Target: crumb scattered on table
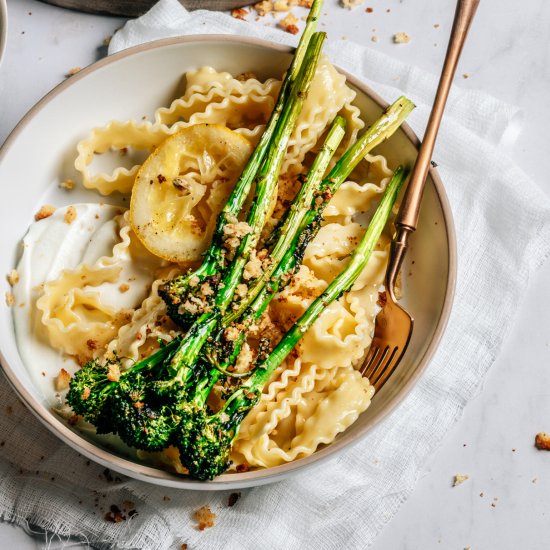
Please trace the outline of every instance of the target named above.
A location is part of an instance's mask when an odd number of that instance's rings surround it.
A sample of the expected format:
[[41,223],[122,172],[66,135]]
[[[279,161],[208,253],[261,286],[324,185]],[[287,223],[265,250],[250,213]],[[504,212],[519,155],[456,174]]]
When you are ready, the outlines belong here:
[[342,6],[348,9],[351,9],[356,7],[362,4],[366,0],[341,0],[341,2]]
[[535,441],[535,447],[540,450],[543,450],[550,451],[550,435],[549,435],[545,432],[538,432],[540,433],[536,434]]
[[469,74],[467,73],[463,73],[463,75],[462,75],[464,79],[468,79],[469,78]]
[[123,293],[127,292],[130,288],[129,284],[123,283],[119,285],[119,292]]
[[72,68],[68,71],[67,70],[66,76],[68,77],[72,76],[76,74],[82,70],[81,67],[77,66]]
[[463,474],[457,474],[454,476],[453,483],[453,487],[457,486],[463,483],[470,478],[468,477],[470,476]]
[[202,531],[215,525],[216,514],[213,513],[208,506],[204,506],[195,511],[194,516],[195,521],[197,521],[197,529]]
[[397,44],[405,44],[410,42],[411,38],[409,34],[405,32],[397,32],[393,37],[393,42]]
[[299,34],[299,29],[297,25],[298,19],[294,16],[292,12],[289,12],[286,17],[279,21],[279,25],[282,29],[291,34]]
[[371,41],[376,43],[376,42],[380,41],[379,40],[378,36],[374,35],[371,37]]
[[239,19],[245,21],[248,14],[247,10],[243,8],[236,8],[231,11],[231,16],[237,19]]

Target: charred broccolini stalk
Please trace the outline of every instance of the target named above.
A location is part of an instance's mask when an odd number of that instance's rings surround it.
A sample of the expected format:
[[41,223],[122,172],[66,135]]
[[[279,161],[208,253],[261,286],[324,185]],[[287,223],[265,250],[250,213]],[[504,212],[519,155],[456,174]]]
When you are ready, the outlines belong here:
[[401,186],[406,176],[406,171],[401,167],[396,170],[384,193],[381,201],[364,235],[353,254],[347,266],[312,304],[284,336],[265,360],[259,364],[251,375],[225,402],[222,408],[216,414],[210,414],[202,404],[204,396],[194,404],[187,404],[188,410],[185,418],[178,426],[175,443],[179,450],[182,464],[188,468],[191,475],[200,480],[212,479],[226,470],[230,463],[229,457],[232,445],[237,436],[241,422],[259,400],[264,387],[278,367],[327,306],[351,288],[356,280],[367,264],[370,256],[378,241],[387,222]]
[[186,299],[187,294],[204,282],[215,281],[225,266],[225,257],[224,244],[226,227],[238,216],[251,189],[252,184],[270,151],[277,136],[277,128],[280,128],[280,120],[283,116],[293,89],[298,85],[299,76],[304,64],[310,63],[311,59],[306,53],[311,39],[314,33],[322,6],[322,0],[315,0],[310,10],[304,31],[295,52],[290,66],[282,83],[278,98],[266,127],[256,147],[221,212],[218,216],[213,236],[212,244],[207,251],[203,262],[197,270],[166,282],[158,291],[166,303],[170,317],[183,327],[188,327],[195,319],[193,315],[181,310],[180,306]]

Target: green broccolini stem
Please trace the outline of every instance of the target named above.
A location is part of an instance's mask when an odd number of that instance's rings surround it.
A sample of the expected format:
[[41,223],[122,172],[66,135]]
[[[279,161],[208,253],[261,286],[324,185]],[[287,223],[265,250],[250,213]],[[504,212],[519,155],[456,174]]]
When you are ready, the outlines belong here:
[[271,201],[276,192],[279,173],[290,138],[294,130],[296,122],[309,91],[310,84],[314,76],[322,46],[326,37],[326,33],[315,33],[310,40],[304,59],[304,63],[298,77],[296,87],[292,90],[290,99],[281,116],[268,151],[266,159],[256,178],[256,194],[247,218],[247,222],[252,231],[244,236],[236,252],[235,258],[223,278],[223,286],[217,296],[216,302],[223,313],[232,300],[236,287],[240,283],[245,266],[250,256],[251,251],[256,247],[267,218]]
[[242,387],[230,397],[222,409],[229,414],[232,408],[238,404],[232,401],[238,401],[251,392],[258,398],[263,388],[277,368],[329,304],[338,298],[345,292],[349,291],[368,262],[371,254],[378,241],[390,215],[400,189],[408,173],[407,169],[399,167],[395,172],[386,189],[379,205],[365,233],[353,254],[348,265],[332,282],[320,296],[315,300],[287,333],[283,337],[265,361],[259,365],[247,381],[243,383]]

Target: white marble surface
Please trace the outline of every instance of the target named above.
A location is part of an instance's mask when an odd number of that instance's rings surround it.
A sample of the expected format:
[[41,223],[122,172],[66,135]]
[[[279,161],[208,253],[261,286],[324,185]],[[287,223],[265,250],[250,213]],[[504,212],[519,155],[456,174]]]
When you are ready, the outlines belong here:
[[[549,547],[548,524],[550,513],[550,453],[537,452],[532,445],[536,431],[550,431],[550,341],[549,324],[550,296],[546,282],[550,277],[550,266],[548,262],[531,282],[526,299],[518,307],[517,318],[504,349],[491,371],[478,397],[468,405],[463,416],[426,467],[415,491],[374,544],[374,550],[394,549],[516,549],[541,550]],[[470,75],[467,79],[459,77],[459,85],[483,90],[524,109],[523,132],[509,154],[550,195],[550,181],[546,164],[549,148],[550,110],[547,105],[550,88],[550,47],[547,34],[550,27],[550,4],[544,0],[517,2],[510,0],[483,0],[458,73]],[[54,8],[32,0],[8,0],[9,24],[8,46],[0,72],[0,144],[29,107],[61,80],[71,67],[88,65],[106,53],[102,41],[123,23],[122,19],[79,14]],[[452,20],[454,0],[369,0],[351,13],[339,7],[336,0],[327,0],[324,19],[330,37],[343,37],[366,44],[408,62],[437,73],[444,55],[444,47]],[[75,547],[38,536],[32,537],[6,523],[0,523],[0,547],[21,549]],[[405,46],[391,43],[393,33],[406,30],[413,40]],[[451,487],[454,473],[469,474],[469,479],[459,487]],[[365,7],[373,7],[373,13],[365,13]]]

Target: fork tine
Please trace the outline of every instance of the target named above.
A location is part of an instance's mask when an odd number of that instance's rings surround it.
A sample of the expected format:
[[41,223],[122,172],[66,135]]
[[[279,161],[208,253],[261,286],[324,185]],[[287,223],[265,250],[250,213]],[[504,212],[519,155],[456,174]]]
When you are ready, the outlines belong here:
[[366,372],[370,370],[369,369],[374,362],[377,355],[379,351],[379,346],[371,345],[370,349],[364,362],[360,369],[362,376],[367,376]]
[[385,358],[388,352],[388,347],[387,344],[384,348],[380,348],[382,352],[377,356],[377,360],[371,364],[369,369],[365,372],[365,376],[371,381],[371,378],[375,377],[379,371],[379,370],[384,363]]
[[390,376],[394,371],[401,358],[402,354],[399,347],[395,347],[387,359],[383,367],[379,371],[376,376],[374,380],[370,380],[371,384],[374,386],[376,391],[379,391],[380,389],[385,383]]

